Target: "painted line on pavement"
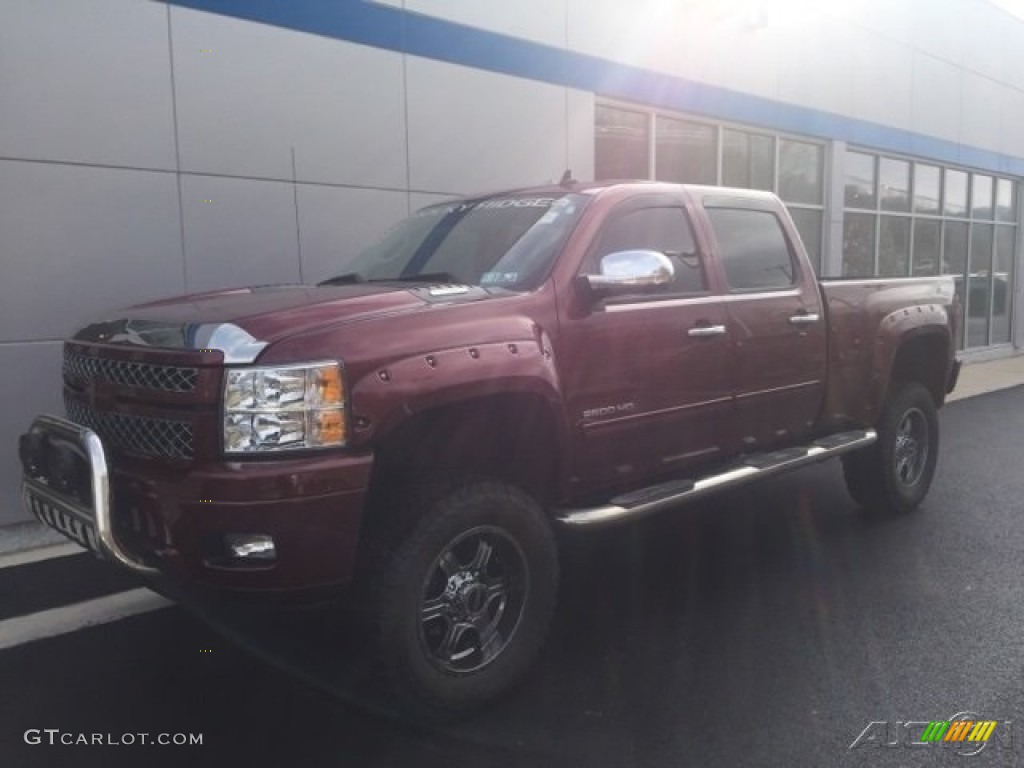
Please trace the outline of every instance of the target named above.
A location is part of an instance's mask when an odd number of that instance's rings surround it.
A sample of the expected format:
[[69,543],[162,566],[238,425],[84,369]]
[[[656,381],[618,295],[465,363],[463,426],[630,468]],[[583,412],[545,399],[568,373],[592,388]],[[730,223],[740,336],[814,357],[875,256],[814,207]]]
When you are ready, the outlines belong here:
[[140,588],[99,598],[0,621],[0,650],[44,639],[71,633],[90,627],[105,624],[171,606],[172,602],[146,588]]
[[85,548],[71,542],[60,543],[60,544],[14,552],[7,554],[0,554],[0,569],[33,563],[60,557],[82,554],[88,552]]

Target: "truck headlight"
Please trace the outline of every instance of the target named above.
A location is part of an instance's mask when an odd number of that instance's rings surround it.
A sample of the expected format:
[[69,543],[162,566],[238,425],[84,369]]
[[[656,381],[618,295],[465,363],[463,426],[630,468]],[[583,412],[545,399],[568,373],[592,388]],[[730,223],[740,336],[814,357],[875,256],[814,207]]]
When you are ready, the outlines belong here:
[[225,378],[223,440],[225,453],[256,453],[270,451],[343,446],[347,437],[345,389],[341,367],[336,361],[286,366],[228,368]]

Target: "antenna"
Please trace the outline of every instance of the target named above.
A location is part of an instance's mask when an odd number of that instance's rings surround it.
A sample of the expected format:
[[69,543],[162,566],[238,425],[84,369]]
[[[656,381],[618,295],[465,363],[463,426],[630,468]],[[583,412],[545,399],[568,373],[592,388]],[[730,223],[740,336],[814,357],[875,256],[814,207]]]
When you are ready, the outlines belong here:
[[567,187],[578,182],[573,178],[572,174],[571,169],[566,169],[562,176],[558,186]]

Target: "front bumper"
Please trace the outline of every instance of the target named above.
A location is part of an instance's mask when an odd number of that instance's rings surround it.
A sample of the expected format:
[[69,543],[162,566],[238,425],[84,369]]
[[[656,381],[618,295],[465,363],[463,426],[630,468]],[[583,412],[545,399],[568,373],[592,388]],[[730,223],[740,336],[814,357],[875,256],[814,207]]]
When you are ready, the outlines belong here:
[[[350,582],[354,570],[358,538],[373,456],[326,453],[281,459],[199,464],[183,470],[165,462],[141,459],[111,462],[101,440],[93,431],[55,416],[38,416],[27,435],[22,435],[23,495],[28,510],[46,524],[111,561],[148,577],[165,576],[184,585],[236,592],[290,593],[328,589]],[[224,544],[226,534],[257,534],[272,537],[276,556],[269,560],[244,560],[230,556]],[[31,454],[42,439],[51,452],[41,461]]]

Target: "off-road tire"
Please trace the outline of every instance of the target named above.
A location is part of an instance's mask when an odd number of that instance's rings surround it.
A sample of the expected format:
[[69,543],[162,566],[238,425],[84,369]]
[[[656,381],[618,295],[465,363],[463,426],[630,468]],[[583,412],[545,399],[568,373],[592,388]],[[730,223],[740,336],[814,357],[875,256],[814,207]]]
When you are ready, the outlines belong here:
[[547,634],[557,598],[559,572],[556,542],[543,510],[531,497],[514,487],[492,481],[477,481],[437,494],[420,494],[422,510],[376,574],[378,658],[398,704],[411,715],[441,719],[474,707],[505,692],[521,678],[538,653]]
[[887,399],[877,426],[878,440],[873,446],[843,456],[844,479],[851,497],[866,510],[897,514],[907,513],[917,507],[927,494],[933,479],[938,455],[939,429],[937,410],[930,392],[921,383],[911,382],[902,385]]

